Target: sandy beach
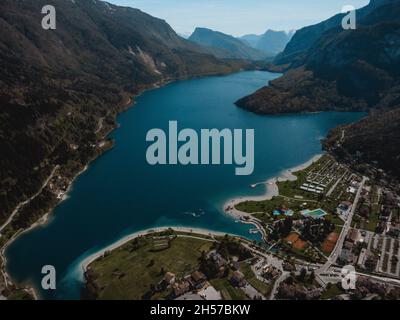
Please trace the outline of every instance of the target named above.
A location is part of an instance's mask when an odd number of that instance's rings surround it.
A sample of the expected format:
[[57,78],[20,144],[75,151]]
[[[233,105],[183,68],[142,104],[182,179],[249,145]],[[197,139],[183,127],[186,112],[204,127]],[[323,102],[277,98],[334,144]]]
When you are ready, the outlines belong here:
[[306,162],[302,164],[282,172],[278,176],[261,183],[257,183],[256,185],[264,184],[266,187],[266,192],[264,195],[256,196],[241,197],[229,200],[225,203],[224,208],[224,212],[232,216],[234,219],[243,221],[243,218],[248,219],[255,219],[252,214],[246,213],[238,210],[234,207],[238,204],[247,201],[261,201],[270,200],[274,197],[279,195],[279,190],[277,182],[290,181],[294,181],[298,178],[292,173],[299,171],[304,170],[312,164],[320,159],[324,154],[318,154]]

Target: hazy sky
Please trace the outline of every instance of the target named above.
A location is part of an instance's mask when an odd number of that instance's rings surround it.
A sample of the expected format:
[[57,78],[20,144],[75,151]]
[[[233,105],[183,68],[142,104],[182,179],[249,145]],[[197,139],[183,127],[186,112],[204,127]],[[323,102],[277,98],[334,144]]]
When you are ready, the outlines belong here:
[[197,27],[206,27],[237,36],[252,33],[262,34],[269,28],[277,30],[290,30],[317,23],[341,11],[342,7],[346,5],[352,5],[357,8],[368,4],[370,0],[246,0],[108,0],[108,2],[120,5],[134,7],[152,15],[166,20],[178,33],[189,34]]

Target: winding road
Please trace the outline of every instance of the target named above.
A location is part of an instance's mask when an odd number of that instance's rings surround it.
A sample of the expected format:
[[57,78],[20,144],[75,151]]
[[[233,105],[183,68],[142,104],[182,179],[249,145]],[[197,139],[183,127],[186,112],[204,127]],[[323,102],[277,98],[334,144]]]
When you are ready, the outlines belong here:
[[0,239],[2,236],[1,232],[10,224],[15,216],[19,211],[20,209],[31,201],[39,195],[47,185],[54,176],[56,171],[59,167],[58,164],[52,171],[50,175],[45,181],[39,191],[32,196],[26,200],[18,204],[17,206],[9,217],[4,224],[0,226]]

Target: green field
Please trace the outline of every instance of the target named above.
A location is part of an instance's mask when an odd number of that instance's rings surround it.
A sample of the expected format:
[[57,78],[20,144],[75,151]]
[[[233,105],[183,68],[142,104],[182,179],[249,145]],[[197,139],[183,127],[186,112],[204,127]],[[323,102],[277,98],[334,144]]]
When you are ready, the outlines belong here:
[[221,292],[222,296],[225,300],[248,300],[243,290],[242,289],[233,287],[229,281],[230,280],[226,277],[227,278],[220,278],[211,280],[210,282],[217,290]]
[[[149,291],[151,285],[155,285],[163,279],[162,269],[166,272],[172,272],[178,277],[182,277],[196,270],[198,266],[200,256],[202,251],[208,252],[214,243],[206,240],[183,237],[179,237],[172,240],[169,248],[160,251],[152,252],[157,247],[160,240],[155,240],[151,237],[146,237],[141,239],[137,248],[133,246],[131,242],[116,250],[102,258],[97,260],[90,265],[90,278],[92,283],[95,284],[97,297],[99,299],[142,299],[143,295]],[[153,298],[161,299],[166,297],[162,295]]]

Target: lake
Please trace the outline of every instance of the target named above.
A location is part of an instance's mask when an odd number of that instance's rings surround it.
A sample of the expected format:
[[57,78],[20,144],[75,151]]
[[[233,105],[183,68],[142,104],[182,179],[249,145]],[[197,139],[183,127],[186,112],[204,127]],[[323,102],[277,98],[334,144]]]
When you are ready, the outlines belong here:
[[[363,117],[363,113],[340,113],[332,112],[313,114],[274,116],[259,116],[234,106],[236,100],[257,90],[279,75],[267,72],[251,71],[224,76],[196,79],[172,83],[164,87],[148,91],[139,97],[135,106],[119,116],[118,121],[122,126],[110,135],[115,139],[115,147],[93,162],[87,171],[76,180],[67,200],[57,207],[47,225],[38,227],[24,234],[11,244],[6,251],[7,267],[14,281],[33,284],[42,299],[79,299],[82,286],[82,275],[79,265],[86,257],[129,234],[137,231],[164,226],[187,226],[225,232],[244,236],[250,239],[258,239],[257,235],[248,233],[251,226],[237,223],[223,212],[223,205],[227,200],[239,196],[264,194],[264,185],[252,190],[249,186],[277,175],[282,171],[305,162],[315,155],[321,153],[321,141],[331,129],[341,124],[353,122]],[[150,166],[146,160],[146,151],[149,145],[146,141],[146,133],[153,128],[168,130],[169,121],[178,121],[180,128],[205,129],[255,129],[255,170],[251,176],[235,176],[235,165],[161,166]],[[57,291],[40,291],[41,270],[44,265],[54,265],[57,271]]]

